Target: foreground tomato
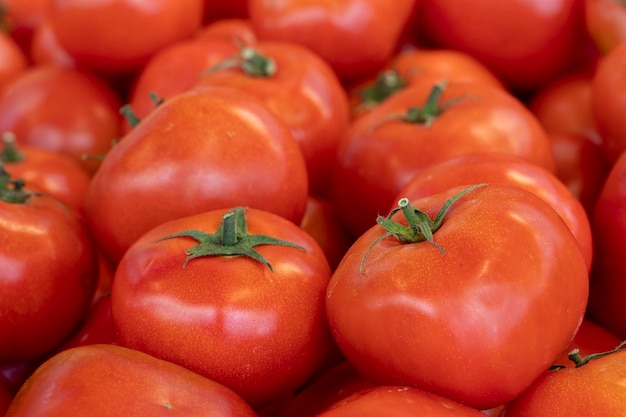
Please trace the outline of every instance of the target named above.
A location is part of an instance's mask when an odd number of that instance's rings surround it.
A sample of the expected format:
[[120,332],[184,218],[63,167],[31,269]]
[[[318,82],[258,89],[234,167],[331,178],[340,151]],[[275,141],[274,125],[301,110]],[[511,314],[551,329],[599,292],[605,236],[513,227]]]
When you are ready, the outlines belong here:
[[420,1],[417,26],[434,45],[463,51],[472,55],[504,80],[506,84],[515,90],[531,91],[570,68],[578,54],[584,32],[582,5],[579,0],[518,0],[503,2],[496,0],[470,0],[450,2],[445,0]]
[[70,410],[80,416],[101,417],[115,415],[141,417],[177,416],[220,417],[252,417],[256,415],[243,400],[229,389],[179,366],[130,349],[112,345],[90,345],[67,350],[56,355],[39,367],[18,393],[8,410],[6,417],[56,417],[67,416]]
[[587,356],[582,359],[578,354],[573,355],[577,362],[576,367],[570,367],[549,372],[537,380],[525,393],[508,405],[503,417],[522,417],[526,416],[539,417],[603,416],[621,416],[626,415],[626,388],[623,382],[626,377],[626,351],[609,351],[604,354]]
[[90,183],[85,204],[87,219],[97,241],[111,261],[116,263],[135,240],[150,229],[166,221],[209,210],[240,205],[258,208],[278,214],[296,223],[300,222],[306,207],[308,193],[305,163],[299,148],[289,131],[262,103],[243,91],[227,88],[202,88],[182,93],[165,101],[118,143],[107,156]]
[[350,362],[368,378],[377,383],[411,385],[481,409],[496,407],[517,397],[538,377],[548,369],[574,336],[585,311],[588,289],[587,269],[577,241],[557,213],[539,197],[519,187],[487,185],[450,190],[414,201],[414,207],[403,198],[389,217],[379,217],[379,226],[372,227],[353,244],[334,273],[328,288],[326,307],[329,323],[337,344]]
[[[187,0],[183,2],[176,0],[155,0],[145,1],[115,0],[103,2],[85,2],[81,0],[50,0],[47,17],[60,44],[81,66],[105,73],[132,72],[138,69],[160,48],[191,36],[201,24],[203,10],[203,0]],[[111,25],[124,30],[112,30]],[[142,34],[133,35],[132,30]]]
[[416,2],[415,0],[398,0],[391,2],[384,0],[342,0],[309,0],[305,1],[295,0],[280,1],[250,0],[248,7],[251,21],[259,39],[291,42],[305,46],[316,53],[328,62],[342,80],[351,81],[375,74],[395,52],[405,28],[409,24]]
[[54,199],[35,196],[23,188],[21,181],[12,179],[0,164],[0,257],[3,266],[0,275],[0,363],[34,359],[50,351],[62,342],[78,324],[90,304],[96,284],[97,270],[96,252],[86,229],[74,212],[65,208]]
[[335,404],[325,411],[316,415],[320,417],[387,417],[392,409],[393,415],[399,417],[410,417],[422,415],[433,417],[485,417],[479,411],[455,402],[449,399],[409,387],[401,386],[381,386],[362,390]]
[[167,222],[146,233],[132,245],[121,260],[113,279],[112,302],[113,319],[119,334],[119,343],[179,364],[231,388],[255,407],[261,407],[300,387],[335,349],[327,327],[324,306],[325,291],[330,277],[330,269],[320,246],[299,227],[283,218],[262,210],[236,208],[232,210],[215,210]]

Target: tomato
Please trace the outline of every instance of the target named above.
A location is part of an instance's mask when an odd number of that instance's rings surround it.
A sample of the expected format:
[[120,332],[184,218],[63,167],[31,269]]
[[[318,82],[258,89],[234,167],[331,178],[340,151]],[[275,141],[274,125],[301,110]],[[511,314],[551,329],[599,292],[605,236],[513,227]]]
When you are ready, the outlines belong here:
[[336,365],[308,384],[276,412],[276,417],[316,417],[318,413],[354,393],[363,389],[375,386],[372,382],[367,380],[359,374],[350,362],[344,360]]
[[616,0],[583,0],[584,8],[585,26],[598,50],[603,54],[607,53],[616,46],[626,40],[626,8],[623,2]]
[[34,188],[50,197],[57,199],[62,203],[78,212],[82,211],[84,200],[91,178],[79,162],[67,155],[55,151],[24,145],[17,145],[14,137],[10,132],[3,136],[4,147],[0,151],[0,158],[5,170],[15,178],[21,178],[28,184],[30,188]]
[[28,54],[33,36],[35,30],[43,20],[45,16],[47,7],[52,0],[0,0],[0,7],[3,7],[6,14],[7,25],[9,34],[20,46],[24,54]]
[[235,18],[225,18],[209,23],[198,30],[195,35],[196,40],[197,39],[215,38],[214,37],[224,38],[232,42],[238,43],[242,45],[253,46],[257,41],[256,34],[249,19]]
[[334,270],[353,241],[353,237],[349,233],[342,221],[338,212],[332,203],[326,200],[313,196],[309,196],[304,216],[299,226],[313,237],[323,250],[330,265],[332,270]]
[[587,268],[578,243],[558,214],[542,199],[520,187],[480,184],[472,187],[458,187],[414,201],[401,200],[397,208],[358,238],[335,271],[328,287],[326,303],[329,326],[340,349],[357,370],[374,383],[411,385],[480,409],[487,409],[507,403],[518,396],[551,365],[572,339],[585,313],[588,291]]
[[398,0],[391,2],[384,0],[373,0],[367,1],[357,0],[343,1],[315,0],[291,0],[276,2],[261,0],[250,0],[248,4],[250,19],[259,39],[291,42],[302,45],[310,49],[327,61],[342,81],[352,81],[375,74],[394,54],[406,27],[411,20],[416,0]]
[[140,237],[128,250],[120,262],[113,280],[112,311],[121,344],[181,365],[231,388],[255,407],[260,407],[299,388],[335,349],[327,327],[324,305],[326,287],[330,278],[330,269],[323,252],[314,240],[295,224],[277,215],[262,210],[237,208],[227,210],[215,210],[162,223]]
[[119,132],[119,100],[111,88],[92,75],[70,68],[46,66],[44,67],[32,67],[8,84],[0,94],[0,132],[12,131],[20,144],[28,145],[65,153],[76,159],[92,174],[97,168],[100,162],[94,158],[85,159],[85,155],[100,156],[107,153]]
[[616,47],[600,60],[592,81],[592,112],[601,137],[600,146],[607,160],[612,165],[626,148],[626,122],[623,117],[626,106],[626,95],[622,93],[626,87],[626,42]]
[[317,195],[325,195],[330,177],[330,170],[339,139],[349,125],[349,108],[347,95],[340,82],[330,67],[315,54],[303,47],[292,43],[260,41],[252,48],[244,47],[238,55],[210,69],[198,82],[197,86],[225,86],[237,88],[250,93],[264,102],[272,112],[288,126],[293,136],[298,143],[306,161],[310,193]]
[[459,51],[447,49],[435,49],[411,48],[400,52],[392,57],[389,63],[375,76],[349,87],[349,93],[352,100],[353,117],[357,117],[374,107],[394,93],[416,83],[424,82],[424,78],[434,78],[433,82],[447,80],[478,82],[504,88],[500,80],[480,62],[468,54]]
[[569,353],[576,349],[582,357],[589,355],[611,350],[620,344],[621,340],[616,335],[595,323],[586,317],[582,322],[572,341],[568,346],[554,361],[555,366],[575,367],[575,363],[569,359]]
[[443,0],[433,0],[419,2],[416,26],[421,32],[427,43],[436,47],[460,50],[473,56],[489,68],[515,91],[531,91],[571,68],[576,62],[584,35],[582,0],[537,0],[533,1],[521,0],[503,2],[496,0],[470,0],[451,2]]
[[[129,103],[137,117],[141,119],[148,115],[157,106],[151,98],[151,94],[155,93],[158,97],[165,100],[192,87],[200,78],[203,72],[214,65],[237,53],[237,48],[230,40],[213,38],[200,40],[196,38],[177,42],[156,52],[138,74],[134,81],[130,94]],[[130,131],[130,126],[124,125],[125,132]]]
[[339,142],[337,161],[332,174],[331,197],[350,231],[356,236],[375,224],[376,216],[387,211],[396,195],[412,176],[427,166],[461,154],[483,151],[497,151],[518,155],[553,171],[553,155],[546,133],[536,119],[520,101],[503,89],[482,84],[450,81],[446,84],[421,83],[394,94],[371,111],[353,122]]
[[56,355],[39,367],[18,393],[8,410],[7,417],[66,416],[69,409],[81,416],[104,417],[112,414],[139,417],[178,416],[237,417],[254,417],[255,413],[241,398],[225,387],[179,366],[130,349],[112,345],[89,345],[64,351]]
[[8,35],[4,32],[0,32],[0,89],[14,78],[24,71],[25,71],[28,64],[26,55],[20,48],[18,44]]
[[306,168],[300,149],[285,125],[279,120],[259,101],[245,92],[230,88],[206,88],[191,90],[168,99],[132,130],[111,150],[92,179],[85,202],[86,217],[91,230],[107,258],[116,264],[133,242],[150,229],[169,220],[209,210],[240,205],[263,209],[280,215],[296,223],[300,222],[305,211],[308,194]]
[[76,60],[60,45],[55,32],[51,24],[49,19],[44,19],[37,27],[34,32],[31,43],[30,55],[34,65],[53,65],[76,68],[78,67]]
[[542,198],[556,211],[565,222],[578,242],[587,266],[588,271],[591,267],[593,251],[592,236],[590,222],[582,204],[554,174],[542,167],[527,160],[511,154],[488,152],[461,155],[432,165],[415,174],[398,194],[395,200],[405,197],[411,201],[434,194],[441,193],[452,187],[481,183],[511,185],[523,188]]
[[540,378],[523,394],[508,405],[504,417],[520,417],[525,416],[548,417],[593,416],[617,416],[626,414],[626,388],[623,383],[626,373],[626,351],[616,351],[604,356],[597,357],[577,367],[561,369],[547,373]]
[[103,73],[120,73],[136,71],[159,49],[174,42],[190,37],[200,26],[202,18],[203,0],[187,0],[183,2],[176,0],[115,0],[103,2],[85,2],[81,0],[51,0],[47,15],[61,47],[82,66]]
[[418,415],[426,415],[430,417],[485,417],[479,411],[446,398],[413,388],[404,386],[379,386],[359,391],[317,415],[321,417],[383,417],[389,415],[390,410],[393,410],[393,415],[399,417],[410,417]]
[[12,178],[3,168],[0,173],[0,256],[3,266],[0,276],[0,332],[3,336],[0,345],[0,362],[11,362],[34,359],[51,350],[62,342],[76,326],[89,306],[95,287],[97,271],[95,249],[86,228],[72,212],[59,205],[57,201],[42,197],[33,196],[31,192],[23,188],[23,182]]
[[591,220],[594,242],[594,249],[595,257],[590,282],[589,316],[596,322],[621,338],[626,338],[626,317],[622,295],[626,289],[626,264],[623,254],[626,249],[626,196],[626,184],[623,179],[626,174],[626,151],[613,166],[607,177],[601,192],[597,200]]

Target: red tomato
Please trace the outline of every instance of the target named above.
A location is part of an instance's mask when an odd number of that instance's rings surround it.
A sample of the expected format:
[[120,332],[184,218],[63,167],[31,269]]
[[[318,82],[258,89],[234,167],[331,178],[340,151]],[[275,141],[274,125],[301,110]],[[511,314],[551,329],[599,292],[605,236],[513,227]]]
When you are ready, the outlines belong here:
[[405,27],[409,24],[416,4],[416,0],[371,0],[367,1],[357,0],[330,1],[326,0],[291,0],[276,2],[261,0],[249,0],[249,12],[251,21],[259,39],[292,42],[309,48],[328,62],[342,80],[351,81],[374,75],[391,58],[399,43]]
[[301,152],[286,126],[279,120],[259,101],[245,92],[229,88],[206,88],[191,90],[168,99],[125,136],[109,153],[91,181],[85,204],[88,223],[97,241],[108,258],[115,264],[136,239],[153,227],[173,219],[209,210],[240,205],[263,209],[280,215],[296,223],[300,222],[305,211],[308,195],[306,169]]
[[625,304],[622,296],[626,291],[626,260],[623,255],[626,251],[626,187],[626,183],[623,179],[626,174],[626,151],[614,165],[608,175],[595,206],[591,221],[594,241],[594,251],[595,255],[590,284],[589,314],[597,323],[622,338],[626,338],[626,315]]
[[586,29],[598,50],[603,54],[607,53],[616,46],[626,40],[626,7],[623,2],[614,0],[584,0],[584,13]]
[[272,112],[286,124],[300,147],[306,161],[310,193],[323,196],[327,192],[332,164],[340,137],[349,125],[349,107],[347,95],[339,80],[327,63],[309,50],[293,43],[261,41],[253,48],[244,47],[239,55],[215,67],[204,75],[196,85],[201,86],[224,86],[237,88],[250,93],[262,100]]
[[471,188],[460,187],[414,201],[412,206],[404,198],[388,218],[378,217],[379,226],[371,227],[353,244],[332,276],[326,302],[329,325],[339,347],[346,357],[363,375],[376,383],[412,385],[480,409],[496,407],[514,399],[552,365],[553,361],[568,345],[583,318],[588,294],[587,268],[578,243],[557,213],[542,199],[522,188],[502,185],[488,185]]
[[236,208],[231,210],[216,210],[167,222],[146,233],[131,246],[120,262],[113,280],[112,311],[121,344],[181,365],[231,388],[255,407],[263,406],[299,388],[335,349],[327,327],[324,305],[326,287],[330,278],[330,269],[320,246],[299,227],[283,218],[262,210]]
[[55,32],[51,24],[49,19],[45,19],[38,25],[33,34],[30,50],[30,55],[32,60],[35,65],[53,65],[76,68],[78,65],[75,59],[60,45]]
[[196,32],[195,37],[197,39],[203,39],[219,37],[241,45],[253,46],[257,41],[256,34],[249,19],[226,18],[212,22],[201,28]]
[[424,82],[425,77],[434,81],[452,80],[484,83],[498,87],[504,87],[494,74],[481,63],[471,56],[459,51],[444,49],[419,49],[413,48],[401,52],[394,56],[381,72],[375,76],[360,82],[356,85],[350,87],[349,93],[352,100],[353,117],[358,117],[374,107],[394,93],[416,83]]
[[25,70],[28,64],[26,55],[15,41],[8,35],[4,32],[0,32],[0,89]]
[[624,92],[626,88],[626,42],[616,47],[600,60],[592,82],[592,100],[591,98],[593,116],[598,128],[601,138],[600,146],[610,164],[614,163],[626,148],[626,121],[623,116],[626,108],[626,96]]
[[328,201],[311,195],[308,200],[306,210],[303,218],[300,224],[301,228],[314,238],[323,250],[329,263],[331,270],[334,270],[339,263],[353,241],[353,237],[349,233],[342,221],[334,205]]
[[97,274],[95,249],[86,229],[76,216],[53,200],[43,197],[34,196],[22,186],[19,180],[12,179],[3,169],[0,173],[0,254],[3,266],[0,276],[0,332],[3,336],[0,345],[0,362],[10,362],[35,359],[51,350],[62,342],[77,325],[88,307],[94,292]]
[[55,151],[24,145],[17,146],[13,135],[8,133],[3,136],[4,146],[0,151],[0,159],[5,169],[14,178],[21,178],[31,187],[49,196],[57,199],[62,203],[78,212],[82,211],[84,201],[91,178],[79,162],[67,155]]
[[168,416],[245,417],[256,417],[252,409],[237,395],[225,387],[179,366],[130,349],[112,345],[89,345],[64,351],[56,355],[42,365],[24,385],[9,408],[6,417],[56,417],[67,416],[68,409],[80,416],[99,417],[110,416],[112,412],[121,416],[150,417]]
[[[150,98],[152,93],[165,100],[190,88],[201,78],[203,72],[214,65],[237,53],[238,49],[231,41],[224,39],[193,39],[177,42],[162,49],[153,55],[134,80],[130,95],[130,104],[136,116],[142,119],[150,113],[156,106],[155,102]],[[126,133],[131,128],[126,123],[124,129]]]
[[0,7],[4,7],[9,34],[21,47],[24,54],[28,54],[34,31],[44,19],[47,7],[52,0],[0,0]]
[[82,66],[104,73],[120,73],[136,71],[159,49],[174,42],[190,37],[200,26],[202,18],[203,0],[187,0],[183,2],[178,0],[114,0],[103,2],[86,2],[82,0],[51,0],[47,15],[61,47]]
[[425,168],[416,174],[396,196],[396,201],[404,197],[412,201],[431,195],[441,193],[450,188],[461,186],[481,183],[509,185],[523,188],[542,198],[556,211],[565,222],[578,242],[587,266],[588,271],[591,267],[593,250],[591,228],[589,220],[582,204],[554,174],[542,167],[527,160],[511,154],[488,152],[460,155]]
[[578,0],[517,0],[504,2],[497,0],[470,0],[450,2],[445,0],[432,0],[419,2],[416,27],[423,32],[423,36],[434,46],[459,50],[468,53],[476,58],[504,80],[506,84],[516,91],[532,91],[570,68],[578,56],[584,33],[582,2]]
[[576,349],[581,356],[585,356],[611,350],[620,344],[621,340],[616,335],[586,318],[582,322],[574,338],[566,349],[555,359],[554,364],[558,366],[575,367],[575,363],[569,359],[569,353]]
[[626,388],[623,382],[626,377],[626,351],[620,351],[593,359],[581,366],[574,368],[567,368],[554,371],[545,374],[540,378],[523,394],[508,405],[504,417],[520,417],[524,416],[545,417],[598,416],[620,416],[626,414]]
[[119,132],[119,100],[110,88],[98,79],[86,73],[70,68],[47,66],[43,67],[32,67],[8,84],[0,95],[0,132],[12,131],[16,136],[18,143],[66,153],[76,159],[91,173],[97,169],[99,161],[93,158],[84,159],[85,155],[101,156],[108,152]]
[[387,211],[397,194],[413,175],[429,165],[465,153],[484,151],[498,151],[517,155],[552,170],[554,161],[548,137],[538,121],[520,101],[502,89],[481,84],[449,81],[448,85],[421,83],[394,94],[369,113],[354,121],[340,141],[336,165],[333,174],[331,188],[332,199],[350,231],[356,236],[375,224],[376,216]]
[[446,398],[413,388],[402,386],[380,386],[361,390],[353,394],[349,397],[340,401],[333,406],[317,415],[319,417],[385,417],[390,415],[390,410],[397,417],[410,417],[422,415],[432,417],[485,417],[481,412]]

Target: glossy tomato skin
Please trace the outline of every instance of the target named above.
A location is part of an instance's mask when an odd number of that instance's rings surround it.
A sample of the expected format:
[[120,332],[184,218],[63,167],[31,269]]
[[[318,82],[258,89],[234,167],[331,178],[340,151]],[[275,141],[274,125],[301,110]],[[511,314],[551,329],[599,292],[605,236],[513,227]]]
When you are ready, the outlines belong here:
[[624,209],[626,202],[626,183],[624,179],[626,172],[626,153],[624,153],[613,166],[607,177],[594,209],[591,221],[594,240],[594,245],[595,258],[590,281],[589,315],[596,322],[622,338],[626,338],[626,317],[622,295],[626,289],[626,264],[622,255],[626,249],[626,213]]
[[225,387],[179,366],[134,350],[112,345],[90,345],[67,350],[56,355],[43,364],[24,385],[9,408],[7,417],[66,416],[69,410],[83,416],[102,417],[114,414],[142,417],[176,416],[239,417],[255,417],[255,413],[241,398]]
[[519,0],[504,2],[490,0],[454,2],[437,0],[420,2],[416,26],[433,46],[460,50],[473,56],[502,78],[509,87],[517,91],[531,91],[571,68],[577,57],[584,34],[582,3],[580,0]]
[[336,205],[350,231],[356,236],[374,225],[377,214],[385,214],[394,201],[395,196],[412,176],[429,165],[461,154],[483,151],[495,151],[516,154],[553,171],[554,162],[549,140],[544,130],[527,108],[516,98],[502,89],[481,84],[450,81],[444,88],[439,104],[450,103],[429,123],[410,123],[401,119],[411,108],[424,105],[435,84],[427,82],[412,86],[390,97],[370,112],[352,123],[340,141],[331,183],[331,199]]
[[76,327],[89,306],[96,285],[97,267],[95,248],[86,228],[73,212],[62,207],[58,202],[46,197],[31,197],[29,201],[23,204],[0,202],[0,216],[3,220],[0,231],[0,256],[4,264],[0,277],[0,332],[4,335],[0,344],[0,362],[36,359],[59,345]]
[[240,205],[254,207],[276,213],[296,223],[300,222],[305,211],[308,194],[306,168],[300,149],[287,128],[263,104],[247,93],[230,88],[205,88],[191,90],[166,100],[118,143],[107,156],[90,184],[85,205],[87,220],[94,235],[106,256],[115,264],[133,242],[150,229],[165,221],[209,210]]
[[47,16],[62,48],[82,66],[103,73],[121,73],[137,71],[155,51],[167,45],[191,36],[201,24],[203,0],[188,0],[184,2],[173,0],[144,0],[140,1],[118,0],[103,2],[86,2],[79,0],[50,0]]
[[616,47],[600,60],[592,81],[592,98],[591,102],[593,115],[601,137],[600,146],[609,164],[614,164],[626,147],[626,122],[622,116],[626,107],[626,96],[623,92],[626,87],[626,42]]
[[572,193],[553,173],[538,165],[512,154],[489,152],[478,152],[458,156],[427,167],[415,174],[397,195],[395,200],[405,197],[412,201],[416,199],[443,192],[450,188],[481,183],[509,185],[523,188],[537,195],[549,204],[563,219],[578,242],[586,263],[588,272],[591,268],[593,253],[593,245],[590,221],[582,204]]
[[[393,237],[384,238],[370,249],[360,274],[360,267],[367,250],[385,231],[381,226],[372,227],[355,242],[333,275],[327,293],[327,316],[335,339],[345,356],[362,374],[376,383],[412,385],[480,409],[488,409],[506,403],[519,395],[552,364],[553,359],[566,348],[582,320],[587,301],[588,281],[585,262],[578,244],[561,219],[549,205],[533,194],[518,187],[489,185],[472,190],[456,201],[449,209],[440,228],[434,232],[434,240],[445,252],[425,241],[412,244],[403,244]],[[460,187],[411,202],[433,218],[447,199],[467,187]]]
[[351,81],[375,74],[395,52],[406,25],[408,25],[417,2],[413,0],[402,0],[391,2],[384,0],[372,0],[368,1],[352,0],[348,1],[292,0],[277,2],[270,2],[262,0],[251,0],[249,4],[250,19],[260,40],[288,41],[299,44],[311,49],[327,61],[343,81]]
[[584,365],[577,368],[569,368],[553,371],[545,374],[534,383],[525,393],[508,405],[503,417],[516,417],[529,416],[537,417],[596,416],[617,416],[626,414],[626,403],[624,399],[626,392],[623,381],[626,376],[626,351],[620,351],[590,361]]
[[248,233],[266,235],[294,243],[304,249],[274,245],[261,245],[254,248],[269,262],[273,270],[252,258],[240,256],[208,256],[192,259],[183,267],[187,255],[185,251],[198,243],[187,237],[158,240],[173,233],[191,229],[214,233],[228,210],[215,210],[174,220],[157,226],[138,239],[124,255],[115,273],[112,294],[112,313],[121,344],[179,364],[231,388],[256,408],[264,406],[286,394],[290,394],[308,380],[329,355],[336,352],[327,326],[324,305],[326,287],[330,278],[330,268],[319,245],[299,227],[283,218],[265,211],[249,208],[245,211]]
[[250,75],[238,68],[212,71],[203,76],[196,85],[201,86],[226,86],[241,89],[262,100],[289,128],[293,136],[298,143],[306,161],[310,193],[323,196],[327,191],[330,178],[330,170],[340,137],[348,127],[350,117],[348,99],[347,95],[339,80],[329,65],[316,54],[304,47],[293,43],[281,42],[259,41],[253,49],[260,55],[274,61],[277,70],[268,76]]
[[405,386],[378,386],[380,387],[367,388],[355,393],[318,414],[319,417],[383,417],[389,415],[390,410],[394,410],[392,415],[400,417],[410,417],[418,415],[427,415],[431,417],[485,417],[481,412],[446,398]]
[[108,85],[92,75],[75,69],[51,66],[33,66],[12,81],[0,94],[0,132],[13,131],[18,143],[66,153],[78,161],[92,174],[97,168],[100,162],[93,158],[83,159],[84,155],[101,156],[107,153],[119,132],[119,99]]

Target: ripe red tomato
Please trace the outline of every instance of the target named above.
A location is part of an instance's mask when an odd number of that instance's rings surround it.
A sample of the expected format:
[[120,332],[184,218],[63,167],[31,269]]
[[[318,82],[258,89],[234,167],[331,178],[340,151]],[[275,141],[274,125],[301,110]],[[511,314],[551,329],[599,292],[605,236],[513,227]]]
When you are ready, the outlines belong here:
[[293,136],[298,143],[306,161],[310,194],[323,195],[327,193],[332,164],[340,137],[348,127],[350,117],[347,95],[338,78],[326,62],[308,49],[293,43],[260,41],[252,48],[244,46],[239,55],[224,62],[206,73],[195,85],[202,86],[224,86],[237,88],[250,93],[264,102],[270,110],[288,126]]
[[626,8],[623,2],[614,0],[583,0],[585,22],[585,26],[594,44],[601,54],[605,54],[622,42],[626,41]]
[[612,350],[621,343],[620,338],[611,332],[585,317],[574,337],[568,346],[554,361],[555,366],[575,367],[576,365],[573,361],[569,359],[569,353],[574,350],[578,351],[579,355],[583,357],[589,355]]
[[6,417],[66,417],[69,409],[81,416],[96,417],[110,416],[112,412],[121,416],[150,417],[168,416],[245,417],[255,417],[253,410],[238,396],[226,387],[196,374],[182,367],[137,351],[118,346],[101,344],[78,347],[57,354],[42,365],[24,385],[9,408]]
[[622,93],[626,90],[626,42],[613,49],[600,60],[592,81],[592,112],[601,137],[600,146],[607,160],[612,165],[626,148],[626,121],[623,116],[626,106],[626,94]]
[[67,210],[56,201],[49,198],[33,196],[19,180],[13,179],[2,169],[0,174],[0,256],[3,265],[0,275],[0,332],[3,336],[0,345],[0,363],[34,359],[50,351],[62,342],[78,324],[90,304],[95,287],[97,272],[96,252],[86,228],[74,213]]
[[414,201],[412,206],[404,198],[388,218],[378,217],[379,225],[369,229],[353,244],[334,273],[328,288],[326,304],[329,325],[339,347],[349,361],[367,378],[377,383],[411,385],[481,409],[487,409],[504,404],[520,395],[533,381],[549,368],[573,337],[585,313],[588,291],[587,268],[578,243],[557,213],[542,199],[522,188],[502,185],[488,185],[471,188],[460,187]]
[[613,166],[607,177],[601,192],[597,200],[591,220],[594,243],[594,260],[590,282],[589,314],[596,322],[621,338],[626,338],[626,313],[623,295],[626,290],[626,261],[623,255],[626,250],[626,189],[626,183],[623,179],[626,174],[626,151]]
[[291,42],[302,45],[312,50],[328,62],[342,80],[351,81],[374,75],[392,56],[396,50],[406,26],[410,23],[416,0],[398,0],[391,2],[387,0],[345,0],[339,1],[317,0],[291,0],[276,2],[261,0],[250,0],[248,4],[250,19],[259,39]]
[[93,76],[75,69],[51,66],[35,67],[30,68],[6,86],[0,94],[0,132],[10,131],[14,133],[18,143],[66,153],[76,159],[92,174],[97,168],[100,162],[93,158],[84,159],[85,154],[100,156],[107,153],[113,141],[119,135],[119,114],[120,102],[109,86]]
[[585,210],[580,202],[554,174],[542,167],[527,160],[511,154],[488,152],[478,152],[454,157],[426,167],[415,175],[396,196],[395,202],[404,197],[412,201],[431,195],[441,193],[450,188],[461,186],[481,183],[509,185],[523,188],[542,198],[561,216],[578,242],[589,271],[592,263],[593,248],[591,226]]
[[25,70],[28,64],[26,55],[15,41],[14,39],[4,32],[0,31],[0,89],[10,81]]
[[300,222],[305,211],[308,195],[306,169],[300,149],[285,125],[254,97],[236,88],[208,88],[194,89],[168,99],[132,130],[111,150],[92,179],[86,199],[85,208],[88,224],[104,253],[115,264],[136,239],[153,227],[173,219],[209,210],[240,205],[263,209],[280,215],[296,223]]
[[209,23],[198,30],[194,36],[197,39],[203,39],[219,37],[241,45],[251,46],[257,43],[257,39],[256,34],[249,19],[233,18],[225,18]]
[[55,65],[76,68],[78,67],[76,60],[60,45],[55,32],[51,24],[49,19],[44,19],[36,28],[33,35],[30,50],[31,59],[35,65]]
[[399,417],[411,417],[421,415],[426,415],[430,417],[485,417],[481,412],[446,398],[413,388],[404,386],[380,386],[361,390],[344,399],[317,415],[319,417],[382,417],[389,416],[392,409],[393,415]]
[[531,91],[539,87],[554,77],[570,69],[578,57],[584,33],[582,2],[578,0],[516,0],[503,2],[498,0],[470,0],[450,2],[443,0],[433,0],[419,2],[416,27],[421,30],[428,43],[434,46],[459,50],[471,54],[505,81],[515,91]]
[[160,48],[191,36],[201,24],[204,0],[187,0],[183,2],[176,0],[115,0],[103,2],[85,2],[81,0],[51,0],[46,14],[62,48],[82,66],[104,73],[123,73],[136,71]]
[[325,293],[331,272],[322,250],[312,238],[296,225],[281,217],[265,211],[239,208],[229,210],[214,210],[164,223],[147,232],[130,247],[118,265],[113,281],[112,310],[120,344],[181,365],[231,388],[256,408],[294,391],[307,381],[335,347],[328,331],[324,307]]
[[367,114],[354,121],[341,139],[331,182],[331,197],[350,231],[356,236],[375,224],[376,215],[387,212],[397,194],[410,178],[426,166],[461,154],[484,151],[498,151],[517,155],[552,170],[554,165],[552,150],[545,131],[526,107],[517,99],[503,89],[482,84],[451,81],[447,84],[421,83],[394,94]]
[[62,203],[78,212],[82,212],[83,204],[91,178],[85,169],[74,158],[62,153],[46,149],[25,145],[17,145],[12,134],[8,133],[3,136],[4,147],[0,150],[0,161],[3,165],[5,170],[14,178],[23,179],[30,187],[58,200]]
[[591,360],[581,366],[574,368],[570,367],[549,372],[538,378],[528,390],[509,404],[504,414],[507,417],[520,417],[524,416],[543,417],[600,416],[620,416],[626,414],[626,388],[623,382],[626,377],[626,351],[618,351]]

